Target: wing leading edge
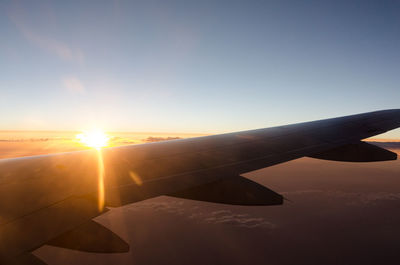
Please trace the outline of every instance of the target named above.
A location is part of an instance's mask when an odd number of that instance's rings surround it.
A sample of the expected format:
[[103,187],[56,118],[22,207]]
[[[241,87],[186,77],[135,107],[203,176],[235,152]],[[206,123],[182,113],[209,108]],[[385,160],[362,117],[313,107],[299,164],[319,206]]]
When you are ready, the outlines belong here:
[[[241,204],[254,204],[262,202],[266,205],[265,201],[251,201],[248,197],[240,195],[235,198],[234,194],[227,192],[233,190],[240,192],[253,191],[259,198],[263,198],[262,188],[236,181],[240,174],[306,156],[313,156],[321,158],[340,158],[348,154],[349,148],[353,150],[353,157],[347,161],[355,161],[354,157],[368,149],[372,154],[383,153],[358,141],[400,127],[400,110],[386,110],[374,112],[284,126],[218,135],[140,145],[128,146],[104,149],[102,153],[105,169],[104,185],[105,189],[105,206],[117,206],[165,194],[173,194],[188,198],[219,202]],[[0,201],[8,203],[0,206],[0,263],[9,262],[46,243],[86,223],[102,212],[97,209],[98,191],[98,158],[95,151],[87,151],[23,158],[0,160]],[[226,198],[216,196],[221,189],[225,190]],[[229,188],[221,183],[229,183]],[[369,160],[364,158],[357,160],[364,161]],[[237,201],[240,196],[242,201]]]

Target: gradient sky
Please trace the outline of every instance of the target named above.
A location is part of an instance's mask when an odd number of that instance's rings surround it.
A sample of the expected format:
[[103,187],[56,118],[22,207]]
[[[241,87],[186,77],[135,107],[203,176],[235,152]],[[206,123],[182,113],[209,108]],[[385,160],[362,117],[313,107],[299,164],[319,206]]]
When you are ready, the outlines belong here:
[[[400,108],[400,1],[166,1],[0,1],[0,129],[57,130],[76,130],[97,127],[111,131],[162,131],[214,133],[272,126],[383,109]],[[400,138],[400,130],[396,130],[388,136]]]

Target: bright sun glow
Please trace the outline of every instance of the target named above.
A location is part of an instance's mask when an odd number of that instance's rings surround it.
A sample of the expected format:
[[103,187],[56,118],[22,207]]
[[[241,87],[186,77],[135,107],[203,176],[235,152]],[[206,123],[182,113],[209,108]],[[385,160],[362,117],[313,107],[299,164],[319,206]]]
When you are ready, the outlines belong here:
[[108,145],[108,142],[110,137],[103,132],[99,131],[91,131],[87,132],[84,132],[80,134],[76,135],[76,138],[83,144],[90,147],[94,148],[99,149]]

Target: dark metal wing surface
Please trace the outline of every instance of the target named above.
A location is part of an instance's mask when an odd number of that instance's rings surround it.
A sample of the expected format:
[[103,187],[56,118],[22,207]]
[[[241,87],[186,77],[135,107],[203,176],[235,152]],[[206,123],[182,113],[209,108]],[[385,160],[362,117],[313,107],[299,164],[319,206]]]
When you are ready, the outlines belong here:
[[[385,110],[343,117],[270,128],[146,144],[108,148],[101,151],[82,151],[59,154],[0,160],[0,239],[0,264],[25,259],[26,253],[35,249],[83,225],[102,212],[99,208],[99,198],[104,198],[104,206],[118,206],[165,194],[186,194],[181,196],[193,199],[216,198],[215,202],[230,202],[230,198],[224,199],[215,197],[220,187],[228,194],[230,190],[246,192],[246,186],[260,193],[261,202],[249,197],[243,197],[247,205],[268,205],[261,193],[262,189],[250,183],[228,189],[220,183],[235,177],[238,181],[227,181],[232,185],[242,185],[243,181],[237,178],[240,174],[306,156],[314,156],[319,158],[340,160],[341,154],[353,149],[352,156],[341,160],[356,161],[377,161],[396,158],[393,154],[384,152],[378,148],[366,147],[360,140],[400,127],[400,110]],[[357,154],[364,154],[367,148],[372,158],[365,157],[357,159]],[[213,196],[199,196],[208,190],[213,190]],[[236,204],[240,203],[231,192],[229,195]],[[104,179],[98,176],[104,169]],[[188,193],[195,191],[197,196]],[[276,202],[280,197],[274,197]]]

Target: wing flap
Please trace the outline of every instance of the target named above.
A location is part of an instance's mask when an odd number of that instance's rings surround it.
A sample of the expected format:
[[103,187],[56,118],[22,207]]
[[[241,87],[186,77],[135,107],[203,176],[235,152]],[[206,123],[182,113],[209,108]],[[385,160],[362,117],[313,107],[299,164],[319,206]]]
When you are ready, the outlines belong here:
[[48,264],[44,262],[34,255],[28,252],[19,256],[12,260],[6,261],[8,262],[4,264],[11,265],[46,265]]
[[310,157],[319,159],[328,160],[347,162],[373,162],[382,161],[397,160],[397,154],[388,150],[379,147],[365,142],[359,141],[358,143],[353,143],[338,147],[319,153],[308,156]]
[[241,176],[232,176],[234,177],[223,178],[217,181],[170,194],[167,194],[170,196],[187,199],[218,203],[236,205],[245,205],[250,206],[265,205],[279,205],[283,204],[283,196],[259,184]]
[[32,213],[0,226],[0,264],[8,264],[12,258],[22,255],[28,250],[32,250],[39,247],[56,236],[64,233],[82,224],[100,214],[98,210],[97,202],[85,197],[72,197],[63,201]]
[[129,245],[122,239],[117,235],[110,230],[106,228],[98,223],[94,221],[90,221],[83,224],[72,230],[67,232],[46,243],[49,245],[71,249],[76,250],[88,252],[103,253],[121,253],[129,251]]

